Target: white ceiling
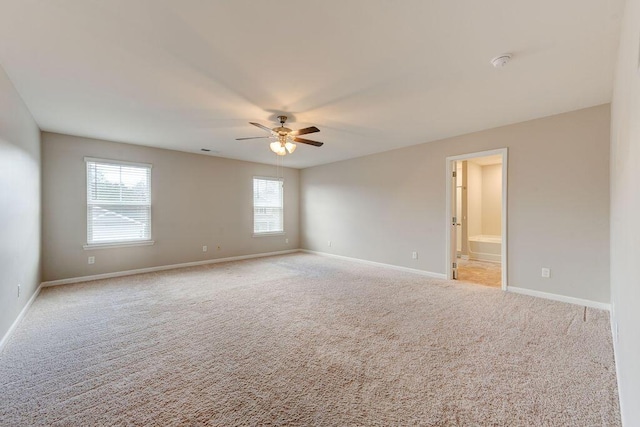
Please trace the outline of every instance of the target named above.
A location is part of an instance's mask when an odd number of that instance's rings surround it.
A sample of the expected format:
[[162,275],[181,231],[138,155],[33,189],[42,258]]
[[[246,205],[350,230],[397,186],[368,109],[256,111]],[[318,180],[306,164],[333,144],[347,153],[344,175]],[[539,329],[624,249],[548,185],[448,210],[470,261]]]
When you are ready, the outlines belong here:
[[[269,151],[267,140],[237,142],[233,138],[263,135],[249,120],[275,127],[275,116],[282,112],[292,117],[290,128],[318,125],[322,132],[307,136],[326,143],[322,148],[299,145],[297,152],[285,158],[285,166],[301,168],[374,153],[610,102],[622,0],[401,0],[329,0],[317,1],[283,0],[173,1],[147,0],[0,0],[0,62],[43,130],[199,153],[202,147],[213,150],[211,155],[275,164],[275,155]],[[513,61],[504,69],[492,69],[488,60],[502,52],[513,52]]]

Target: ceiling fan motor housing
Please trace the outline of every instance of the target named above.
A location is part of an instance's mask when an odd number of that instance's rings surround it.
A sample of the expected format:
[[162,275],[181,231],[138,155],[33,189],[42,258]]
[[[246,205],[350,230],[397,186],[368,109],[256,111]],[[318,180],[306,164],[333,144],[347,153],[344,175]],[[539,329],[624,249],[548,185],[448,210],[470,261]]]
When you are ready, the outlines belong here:
[[283,115],[279,115],[281,116],[277,116],[277,117],[280,122],[281,126],[279,127],[273,128],[273,131],[277,133],[281,136],[285,136],[289,133],[292,132],[292,129],[285,127],[284,126],[284,122],[285,123],[288,117]]

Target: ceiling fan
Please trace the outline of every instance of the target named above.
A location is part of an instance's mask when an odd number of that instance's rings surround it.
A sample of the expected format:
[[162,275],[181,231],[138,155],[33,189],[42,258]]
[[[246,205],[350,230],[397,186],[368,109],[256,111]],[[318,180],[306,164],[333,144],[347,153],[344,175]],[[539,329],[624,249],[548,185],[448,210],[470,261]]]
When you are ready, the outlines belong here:
[[293,153],[296,149],[296,145],[294,142],[302,143],[318,147],[322,146],[324,143],[297,137],[303,135],[320,131],[317,127],[313,126],[294,131],[291,129],[284,126],[287,119],[287,116],[280,115],[278,119],[280,123],[279,127],[270,128],[258,123],[251,122],[249,123],[270,133],[268,136],[254,137],[238,138],[235,140],[243,140],[269,138],[276,138],[276,140],[270,144],[270,149],[278,155],[282,156]]

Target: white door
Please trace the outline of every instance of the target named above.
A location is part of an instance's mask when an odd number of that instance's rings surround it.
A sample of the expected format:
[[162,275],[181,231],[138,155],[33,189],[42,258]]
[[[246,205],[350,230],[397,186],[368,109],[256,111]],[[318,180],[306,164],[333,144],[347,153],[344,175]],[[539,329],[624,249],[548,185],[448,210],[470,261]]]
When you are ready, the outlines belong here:
[[450,250],[452,275],[452,279],[456,280],[458,278],[457,269],[457,249],[458,219],[456,218],[457,208],[457,189],[456,162],[452,160],[451,164],[452,176],[450,177],[451,181],[451,201],[450,214],[451,212],[450,225],[451,234],[450,243]]

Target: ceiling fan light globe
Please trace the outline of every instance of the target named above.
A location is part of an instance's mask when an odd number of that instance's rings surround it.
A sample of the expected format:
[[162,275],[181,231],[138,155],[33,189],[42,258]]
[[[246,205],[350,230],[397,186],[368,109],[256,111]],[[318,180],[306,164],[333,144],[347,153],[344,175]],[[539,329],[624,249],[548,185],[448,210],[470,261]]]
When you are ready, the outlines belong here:
[[292,154],[295,150],[297,147],[297,145],[293,143],[289,142],[288,141],[285,145],[285,147],[289,154]]
[[281,156],[286,155],[286,151],[285,147],[283,147],[279,141],[275,141],[270,144],[270,150],[277,154]]

